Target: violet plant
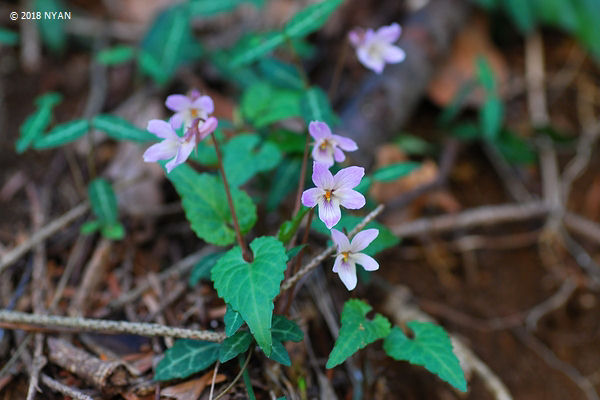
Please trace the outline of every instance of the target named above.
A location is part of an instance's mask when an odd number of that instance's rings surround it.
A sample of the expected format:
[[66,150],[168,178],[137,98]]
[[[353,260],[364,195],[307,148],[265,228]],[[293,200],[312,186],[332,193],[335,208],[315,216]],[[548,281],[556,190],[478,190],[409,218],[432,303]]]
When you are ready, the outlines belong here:
[[[373,255],[399,242],[383,225],[363,216],[376,209],[366,195],[372,181],[397,179],[414,169],[412,162],[394,165],[365,176],[365,168],[347,163],[353,151],[361,151],[354,141],[334,132],[337,119],[325,91],[310,84],[300,62],[289,64],[270,55],[276,48],[296,59],[302,39],[320,28],[343,0],[325,0],[306,7],[291,18],[279,31],[249,34],[227,51],[214,51],[207,56],[225,80],[242,89],[238,121],[217,120],[212,114],[218,112],[209,96],[192,89],[188,95],[170,94],[164,104],[172,113],[167,120],[152,119],[145,131],[114,115],[106,114],[58,125],[44,135],[51,119],[52,108],[60,100],[57,95],[47,95],[37,100],[38,109],[23,126],[17,150],[52,148],[64,145],[80,138],[92,130],[103,131],[112,139],[154,143],[145,149],[143,159],[147,162],[158,162],[179,195],[187,219],[198,238],[223,249],[200,261],[192,273],[191,284],[209,278],[228,308],[224,320],[225,341],[219,343],[179,339],[155,368],[155,380],[162,381],[187,377],[209,367],[217,361],[224,362],[253,353],[255,343],[265,356],[284,365],[292,365],[284,341],[302,341],[304,333],[288,313],[294,299],[296,282],[321,263],[305,263],[309,231],[325,233],[335,243],[322,254],[334,254],[335,260],[326,259],[323,265],[339,276],[341,285],[351,292],[358,284],[356,263],[368,272],[380,268]],[[384,338],[384,350],[393,358],[421,365],[458,389],[466,391],[466,381],[447,334],[435,324],[409,323],[414,335],[409,338],[400,327],[393,327],[385,316],[378,314],[372,319],[366,317],[371,307],[363,300],[351,299],[346,302],[341,317],[341,329],[327,362],[327,368],[335,367],[369,344]],[[193,16],[199,1],[175,6],[163,15],[176,30],[161,33],[180,39],[181,48],[161,53],[162,47],[141,49],[137,59],[144,71],[158,82],[167,81],[180,64],[193,57],[186,53],[191,35],[188,14]],[[400,25],[393,24],[376,30],[353,31],[348,35],[360,62],[379,74],[386,63],[398,63],[405,59],[404,51],[393,45],[400,34]],[[89,234],[98,230],[108,238],[119,239],[126,233],[118,219],[115,193],[108,182],[100,178],[90,181],[90,200],[97,219],[85,225],[83,230]],[[258,217],[256,202],[262,202],[270,212],[295,192],[296,206],[273,237],[252,231],[252,239],[248,244],[245,237],[255,227]],[[296,132],[280,122],[289,119],[304,120],[304,128]],[[250,185],[258,189],[263,182],[264,198],[250,197],[243,187]],[[304,186],[312,163],[313,188]],[[306,233],[297,247],[301,225]],[[251,386],[247,386],[249,396],[253,397]],[[318,219],[312,218],[317,207]]]

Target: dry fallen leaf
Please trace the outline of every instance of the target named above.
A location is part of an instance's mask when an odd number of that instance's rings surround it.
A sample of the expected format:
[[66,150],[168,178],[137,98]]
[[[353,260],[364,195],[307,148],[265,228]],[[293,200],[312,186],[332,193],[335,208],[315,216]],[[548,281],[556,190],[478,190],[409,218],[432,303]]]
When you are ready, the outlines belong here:
[[[207,386],[209,386],[212,382],[213,372],[211,371],[199,378],[187,381],[161,390],[161,397],[171,398],[178,400],[197,400]],[[218,374],[215,379],[215,383],[220,383],[222,382],[227,378],[222,374]]]

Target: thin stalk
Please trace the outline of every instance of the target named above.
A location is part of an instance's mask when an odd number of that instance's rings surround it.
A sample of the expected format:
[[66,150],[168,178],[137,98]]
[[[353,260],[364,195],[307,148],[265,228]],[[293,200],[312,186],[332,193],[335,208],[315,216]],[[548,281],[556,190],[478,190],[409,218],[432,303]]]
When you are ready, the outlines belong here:
[[333,101],[335,94],[337,90],[343,69],[347,56],[349,44],[345,42],[341,53],[337,59],[335,67],[334,72],[328,92],[329,101]]
[[301,196],[303,191],[305,179],[306,177],[306,173],[308,158],[310,143],[310,136],[307,131],[306,135],[305,146],[304,150],[302,163],[301,168],[301,172],[298,183],[297,190],[295,205],[291,217],[296,215],[300,209],[301,203]]
[[224,186],[228,203],[232,217],[237,240],[238,244],[242,250],[243,259],[247,262],[252,262],[253,258],[253,255],[249,248],[247,247],[241,232],[238,221],[234,205],[229,186],[224,169],[222,160],[222,156],[220,150],[217,139],[214,134],[211,134],[213,141],[216,153],[218,159],[218,163]]
[[243,374],[243,380],[246,387],[249,400],[256,400],[256,397],[254,392],[252,386],[249,374],[248,369],[243,367],[243,362],[241,357],[238,357],[239,363],[242,368]]
[[218,395],[214,398],[214,400],[218,400],[224,396],[227,392],[232,389],[243,374],[247,367],[251,358],[252,352],[252,350],[249,350],[248,355],[240,371],[236,376],[232,382]]
[[[310,228],[314,214],[314,208],[311,208],[308,215],[304,233],[302,241],[302,246],[307,244],[310,231]],[[304,246],[299,252],[296,256],[295,263],[292,274],[296,274],[299,270],[301,266],[302,257],[305,250],[307,246]],[[285,310],[284,314],[287,315],[292,303],[295,296],[295,289],[296,283],[294,283],[289,293]]]

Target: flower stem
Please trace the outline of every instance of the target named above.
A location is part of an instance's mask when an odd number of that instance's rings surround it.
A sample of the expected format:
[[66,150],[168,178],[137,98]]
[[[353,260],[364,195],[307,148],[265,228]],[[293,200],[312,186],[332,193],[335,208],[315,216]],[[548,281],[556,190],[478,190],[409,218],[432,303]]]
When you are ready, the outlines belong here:
[[330,86],[328,92],[329,101],[333,101],[337,90],[343,69],[347,56],[349,46],[347,42],[344,42],[341,54],[338,56],[333,75]]
[[228,203],[232,217],[235,232],[238,244],[242,250],[243,259],[247,262],[252,262],[253,258],[253,255],[249,248],[246,245],[240,229],[234,205],[229,186],[224,169],[223,164],[222,157],[218,143],[214,133],[211,134],[213,141],[220,171],[222,177]]

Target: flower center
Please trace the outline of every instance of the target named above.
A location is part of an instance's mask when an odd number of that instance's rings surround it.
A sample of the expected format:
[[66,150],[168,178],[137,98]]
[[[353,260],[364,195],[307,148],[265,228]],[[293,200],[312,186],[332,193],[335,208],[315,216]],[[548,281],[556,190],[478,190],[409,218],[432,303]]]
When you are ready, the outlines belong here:
[[340,253],[342,254],[343,260],[344,262],[348,262],[349,257],[349,253],[351,252],[347,251],[345,252]]
[[319,147],[321,151],[325,151],[329,145],[329,142],[327,140],[323,140],[321,144],[320,143]]
[[191,108],[190,110],[190,114],[192,118],[197,118],[199,115],[199,110],[195,108]]
[[334,190],[326,190],[325,193],[325,198],[327,202],[330,202],[332,197],[333,191]]

